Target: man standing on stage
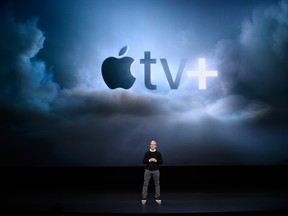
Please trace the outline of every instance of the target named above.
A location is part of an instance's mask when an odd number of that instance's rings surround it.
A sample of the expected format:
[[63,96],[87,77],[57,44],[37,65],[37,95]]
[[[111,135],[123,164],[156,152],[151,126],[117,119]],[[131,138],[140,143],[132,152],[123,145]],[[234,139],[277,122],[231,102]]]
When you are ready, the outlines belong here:
[[155,188],[155,198],[157,203],[161,205],[160,192],[160,178],[159,165],[163,163],[161,154],[157,149],[156,151],[157,145],[156,140],[152,140],[150,144],[150,150],[145,153],[144,156],[143,163],[147,165],[146,166],[144,174],[144,180],[142,192],[142,204],[145,204],[147,200],[148,188],[149,183],[151,176],[153,177]]

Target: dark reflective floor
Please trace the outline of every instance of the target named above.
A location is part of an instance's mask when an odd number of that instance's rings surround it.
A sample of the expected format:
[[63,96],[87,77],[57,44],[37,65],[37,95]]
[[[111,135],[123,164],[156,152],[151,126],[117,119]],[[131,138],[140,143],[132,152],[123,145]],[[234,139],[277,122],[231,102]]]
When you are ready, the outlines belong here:
[[146,205],[141,205],[141,192],[143,180],[143,167],[117,167],[65,168],[42,168],[13,168],[1,169],[0,204],[0,215],[33,215],[42,216],[46,215],[65,216],[110,214],[139,215],[144,213],[151,214],[156,213],[174,215],[226,216],[244,216],[251,215],[256,216],[263,215],[277,216],[281,215],[288,216],[288,166],[238,166],[216,167],[180,167],[161,167],[161,193],[162,205],[157,204],[153,198],[154,186],[152,182],[149,186],[149,196]]
[[7,212],[22,213],[26,212],[35,213],[50,213],[54,215],[66,215],[74,213],[82,214],[117,213],[179,213],[187,213],[191,214],[202,213],[220,213],[271,212],[275,215],[275,211],[288,213],[288,197],[287,192],[276,191],[262,192],[194,192],[181,193],[175,192],[162,192],[162,205],[157,204],[153,198],[153,194],[149,195],[147,203],[144,205],[141,204],[141,197],[139,193],[127,192],[103,192],[99,193],[95,192],[36,192],[38,191],[30,192],[13,192],[2,194],[2,199],[3,209]]

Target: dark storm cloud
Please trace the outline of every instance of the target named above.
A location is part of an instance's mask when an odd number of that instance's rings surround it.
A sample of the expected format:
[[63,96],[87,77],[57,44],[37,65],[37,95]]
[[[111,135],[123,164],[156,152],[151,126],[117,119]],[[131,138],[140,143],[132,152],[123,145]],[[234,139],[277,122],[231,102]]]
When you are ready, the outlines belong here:
[[165,109],[165,98],[161,96],[156,96],[152,97],[149,95],[140,95],[133,93],[125,91],[117,90],[112,93],[108,91],[87,91],[87,89],[75,89],[73,90],[64,90],[60,93],[58,98],[54,102],[52,108],[52,112],[60,113],[61,115],[70,117],[71,115],[76,116],[81,116],[89,113],[93,115],[107,117],[116,115],[139,116],[151,116],[156,115],[163,114],[168,112],[168,108]]
[[25,165],[26,164],[34,165],[41,164],[53,165],[53,160],[51,154],[51,145],[45,145],[45,140],[39,139],[37,133],[42,130],[43,125],[49,124],[48,113],[50,103],[56,98],[58,90],[58,85],[52,80],[52,74],[46,70],[44,61],[37,59],[36,55],[43,47],[45,37],[43,33],[37,26],[37,19],[31,19],[25,22],[16,22],[13,14],[11,10],[6,8],[1,8],[0,13],[0,27],[1,31],[0,38],[0,125],[0,136],[1,166]]
[[23,23],[14,21],[13,14],[7,9],[2,9],[0,16],[0,24],[1,28],[0,41],[0,99],[2,104],[11,105],[38,106],[46,109],[50,102],[56,97],[57,91],[57,83],[53,82],[51,73],[47,72],[43,61],[39,60],[35,57],[41,48],[42,49],[45,38],[42,31],[37,26],[37,19],[33,19]]
[[[54,144],[53,147],[54,157],[62,163],[69,160],[69,164],[88,166],[93,165],[141,165],[142,155],[151,139],[158,140],[160,150],[167,156],[165,159],[166,165],[200,165],[261,164],[279,163],[285,160],[287,147],[285,147],[287,136],[283,128],[276,129],[252,124],[255,117],[260,118],[267,113],[266,106],[260,107],[258,102],[253,105],[251,101],[233,96],[219,101],[207,110],[193,110],[189,113],[176,113],[170,110],[163,111],[163,107],[158,104],[166,102],[160,98],[154,101],[149,96],[147,101],[143,98],[137,103],[132,95],[123,92],[118,95],[101,93],[107,98],[100,103],[97,97],[98,92],[82,95],[77,92],[71,92],[63,96],[63,100],[71,100],[67,102],[56,104],[53,108],[53,122],[41,126],[42,130],[38,130],[38,136]],[[225,105],[229,107],[230,111],[222,110]],[[131,112],[133,106],[135,110]],[[136,111],[137,107],[141,109]]]
[[283,106],[287,108],[288,104],[288,100],[286,95],[288,91],[287,80],[288,82],[288,52],[288,18],[287,1],[280,1],[279,3],[264,9],[262,8],[254,10],[252,17],[243,22],[241,33],[236,40],[223,40],[218,43],[216,49],[216,55],[219,65],[219,70],[221,74],[223,91],[227,94],[240,94],[248,98],[257,99],[275,106]]

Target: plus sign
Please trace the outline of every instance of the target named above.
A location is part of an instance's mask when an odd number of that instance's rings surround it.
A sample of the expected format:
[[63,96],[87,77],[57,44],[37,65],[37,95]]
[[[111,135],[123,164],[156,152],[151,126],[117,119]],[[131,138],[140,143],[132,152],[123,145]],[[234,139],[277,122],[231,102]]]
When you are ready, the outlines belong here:
[[216,77],[218,74],[218,72],[214,70],[212,71],[206,71],[206,59],[204,58],[199,58],[198,62],[199,68],[199,70],[197,71],[188,71],[187,74],[190,77],[198,77],[199,79],[199,89],[206,89],[206,78],[209,77]]

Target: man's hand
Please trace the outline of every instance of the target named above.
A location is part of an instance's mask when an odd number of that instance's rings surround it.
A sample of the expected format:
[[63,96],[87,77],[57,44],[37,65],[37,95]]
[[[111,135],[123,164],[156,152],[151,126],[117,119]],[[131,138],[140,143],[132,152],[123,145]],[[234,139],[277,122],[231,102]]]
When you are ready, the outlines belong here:
[[157,162],[157,159],[155,158],[151,158],[150,157],[149,162]]

